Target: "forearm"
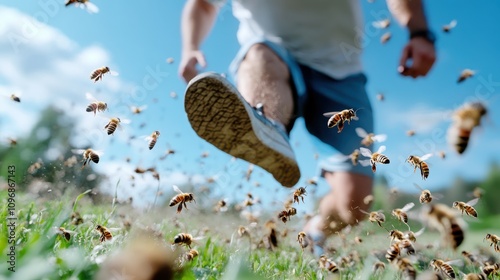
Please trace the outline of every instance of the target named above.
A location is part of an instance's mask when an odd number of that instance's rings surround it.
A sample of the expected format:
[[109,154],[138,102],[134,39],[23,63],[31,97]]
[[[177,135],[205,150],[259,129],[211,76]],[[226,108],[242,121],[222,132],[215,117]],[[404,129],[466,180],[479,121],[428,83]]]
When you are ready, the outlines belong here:
[[387,0],[387,4],[391,12],[401,25],[406,26],[410,32],[412,31],[429,29],[428,28],[423,5],[422,0]]
[[216,7],[205,0],[188,0],[185,5],[182,14],[181,24],[182,44],[182,50],[198,50],[204,38],[208,35],[214,23],[218,11]]

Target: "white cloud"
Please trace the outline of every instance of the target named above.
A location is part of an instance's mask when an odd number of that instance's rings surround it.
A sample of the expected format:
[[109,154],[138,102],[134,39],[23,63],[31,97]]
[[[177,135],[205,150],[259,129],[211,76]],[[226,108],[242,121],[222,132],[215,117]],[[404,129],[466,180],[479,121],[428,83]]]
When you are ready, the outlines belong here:
[[[89,101],[85,99],[85,91],[93,91],[96,87],[89,77],[91,72],[98,67],[111,64],[111,58],[108,52],[100,46],[88,46],[82,47],[55,28],[40,22],[30,16],[12,8],[0,6],[0,16],[2,23],[0,30],[0,69],[0,95],[7,97],[14,93],[22,93],[21,103],[17,104],[5,98],[0,103],[0,114],[2,130],[20,136],[30,131],[36,120],[35,116],[46,106],[53,105],[62,109],[78,120],[88,119],[77,124],[77,130],[83,132],[93,131],[101,128],[96,126],[89,113],[85,112],[85,108]],[[120,93],[127,91],[132,86],[118,77],[106,77],[99,85],[103,93],[98,96],[105,100]]]
[[[392,125],[402,126],[405,129],[411,129],[417,131],[417,133],[428,133],[432,131],[435,127],[445,122],[448,122],[450,119],[452,111],[447,109],[430,107],[426,105],[416,105],[411,108],[399,111],[395,110],[391,110],[386,112],[392,114],[389,116],[383,116],[382,118]],[[382,112],[383,115],[386,113]]]

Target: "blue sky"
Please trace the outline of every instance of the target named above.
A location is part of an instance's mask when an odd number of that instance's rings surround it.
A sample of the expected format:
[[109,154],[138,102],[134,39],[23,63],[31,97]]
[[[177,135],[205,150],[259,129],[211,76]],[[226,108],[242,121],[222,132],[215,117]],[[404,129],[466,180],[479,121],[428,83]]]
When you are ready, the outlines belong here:
[[[239,184],[249,164],[240,161],[232,162],[231,158],[197,137],[188,124],[183,105],[184,84],[176,73],[180,57],[180,16],[184,1],[132,1],[123,4],[107,1],[93,1],[101,10],[95,15],[74,7],[64,8],[64,1],[47,0],[33,2],[0,0],[0,7],[0,75],[0,95],[8,95],[12,92],[20,93],[23,103],[13,105],[6,99],[0,102],[0,137],[22,137],[30,130],[39,110],[46,105],[55,103],[68,109],[69,114],[79,119],[78,128],[83,135],[75,136],[74,145],[89,146],[104,151],[103,159],[94,170],[112,175],[111,186],[121,177],[123,181],[135,166],[156,166],[162,173],[162,189],[170,191],[170,183],[186,183],[187,174],[194,175],[193,181],[204,185],[204,177],[214,176],[220,184],[212,190],[217,194],[243,200],[238,191],[230,191]],[[378,41],[383,32],[370,27],[377,14],[388,13],[385,1],[378,0],[373,3],[362,2],[365,19],[365,50],[362,61],[369,80],[368,90],[376,115],[376,132],[388,134],[387,153],[392,163],[376,171],[391,177],[392,186],[413,190],[413,181],[429,189],[444,186],[458,175],[476,180],[484,176],[489,162],[499,162],[500,153],[496,147],[500,146],[500,112],[492,109],[499,106],[500,82],[499,19],[496,14],[500,9],[500,1],[489,0],[473,5],[468,1],[447,0],[426,2],[426,10],[430,26],[436,31],[438,60],[428,77],[415,80],[399,76],[396,71],[401,51],[407,40],[407,32],[393,20],[389,29],[393,38],[384,46]],[[487,102],[491,113],[482,128],[474,133],[466,153],[459,158],[449,147],[444,136],[450,123],[443,115],[466,101],[479,98]],[[228,4],[222,8],[214,29],[202,47],[208,62],[207,71],[227,72],[227,68],[238,48],[236,37],[237,23]],[[101,130],[108,120],[83,112],[86,106],[85,91],[110,104],[110,112],[105,116],[116,115],[133,121],[111,138]],[[300,120],[291,135],[303,176],[301,183],[316,175],[314,150]],[[432,157],[429,161],[431,174],[425,182],[402,161],[410,154],[420,155],[441,150],[447,151],[447,158]],[[265,172],[257,168],[250,183],[242,182],[243,193],[250,191],[264,195],[263,190],[277,191],[283,197],[290,192],[282,188]],[[102,82],[94,84],[88,77],[93,69],[106,65],[120,73],[119,77],[105,76]],[[154,150],[149,151],[143,139],[126,140],[132,135],[141,138],[157,129],[162,133]],[[123,197],[139,192],[154,193],[156,183],[145,175],[142,189],[124,190]],[[455,82],[463,68],[478,70],[477,75],[461,84]],[[453,19],[458,21],[457,27],[448,34],[441,32],[440,27]],[[132,115],[128,109],[128,105],[149,106],[141,115]],[[178,152],[162,161],[157,160],[168,147]],[[318,193],[325,193],[329,188],[321,181]],[[408,129],[415,129],[417,134],[411,138],[405,136]],[[381,103],[375,98],[382,91],[387,99]],[[131,164],[123,163],[127,155],[132,159]],[[173,64],[164,62],[169,57],[175,58]],[[205,160],[199,156],[204,152],[210,152]],[[170,92],[177,92],[177,99],[170,98]],[[253,187],[256,181],[263,186],[259,189]],[[138,128],[143,121],[147,126]]]

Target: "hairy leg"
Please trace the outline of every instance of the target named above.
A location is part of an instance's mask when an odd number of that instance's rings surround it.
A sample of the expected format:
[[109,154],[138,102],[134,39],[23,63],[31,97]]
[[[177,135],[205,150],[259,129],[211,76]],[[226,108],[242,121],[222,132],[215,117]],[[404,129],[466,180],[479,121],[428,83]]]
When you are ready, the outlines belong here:
[[263,44],[255,44],[249,50],[239,67],[237,78],[237,85],[238,89],[247,102],[254,106],[261,102],[264,106],[264,113],[266,117],[287,126],[291,120],[294,106],[293,101],[293,95],[290,80],[290,73],[287,66],[270,48]]
[[321,228],[315,230],[321,230],[327,236],[336,233],[348,225],[353,225],[362,220],[367,218],[366,214],[362,213],[359,209],[368,211],[370,205],[364,204],[363,199],[372,193],[372,178],[364,175],[346,172],[326,172],[325,178],[331,187],[331,191],[321,200],[319,207],[319,213],[321,217],[321,222],[318,226]]

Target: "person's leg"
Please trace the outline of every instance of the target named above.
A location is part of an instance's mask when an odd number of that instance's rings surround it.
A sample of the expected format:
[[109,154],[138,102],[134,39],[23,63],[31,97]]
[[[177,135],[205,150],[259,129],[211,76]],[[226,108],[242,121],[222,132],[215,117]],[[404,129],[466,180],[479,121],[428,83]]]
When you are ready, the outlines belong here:
[[[372,180],[373,174],[370,168],[359,165],[354,166],[346,156],[350,154],[361,145],[361,138],[355,133],[355,128],[360,127],[369,133],[373,131],[373,119],[371,105],[365,90],[366,78],[361,74],[348,77],[344,79],[334,79],[307,67],[302,67],[304,78],[307,82],[307,95],[301,104],[307,129],[313,136],[313,143],[322,155],[327,155],[328,159],[319,161],[322,172],[331,189],[329,193],[324,196],[319,205],[319,215],[309,221],[303,230],[309,232],[318,245],[315,249],[321,250],[321,244],[326,237],[339,231],[348,225],[352,225],[368,217],[358,209],[367,210],[369,206],[363,203],[364,198],[372,193]],[[322,114],[326,112],[339,111],[351,108],[355,110],[360,109],[357,113],[359,120],[353,120],[350,124],[346,123],[342,132],[338,134],[336,129],[327,128],[327,119]]]
[[348,225],[354,225],[368,216],[360,211],[361,209],[367,212],[370,206],[364,203],[364,198],[372,193],[372,178],[365,175],[347,172],[325,172],[325,178],[331,188],[330,192],[324,196],[319,205],[319,212],[322,223],[318,225],[323,233],[327,236],[334,234],[343,228]]
[[278,122],[286,127],[290,122],[293,116],[294,104],[290,73],[288,67],[282,59],[272,50],[264,44],[258,44],[252,45],[240,64],[237,75],[237,88],[248,103],[255,107],[259,103],[264,104],[264,115],[268,118]]

